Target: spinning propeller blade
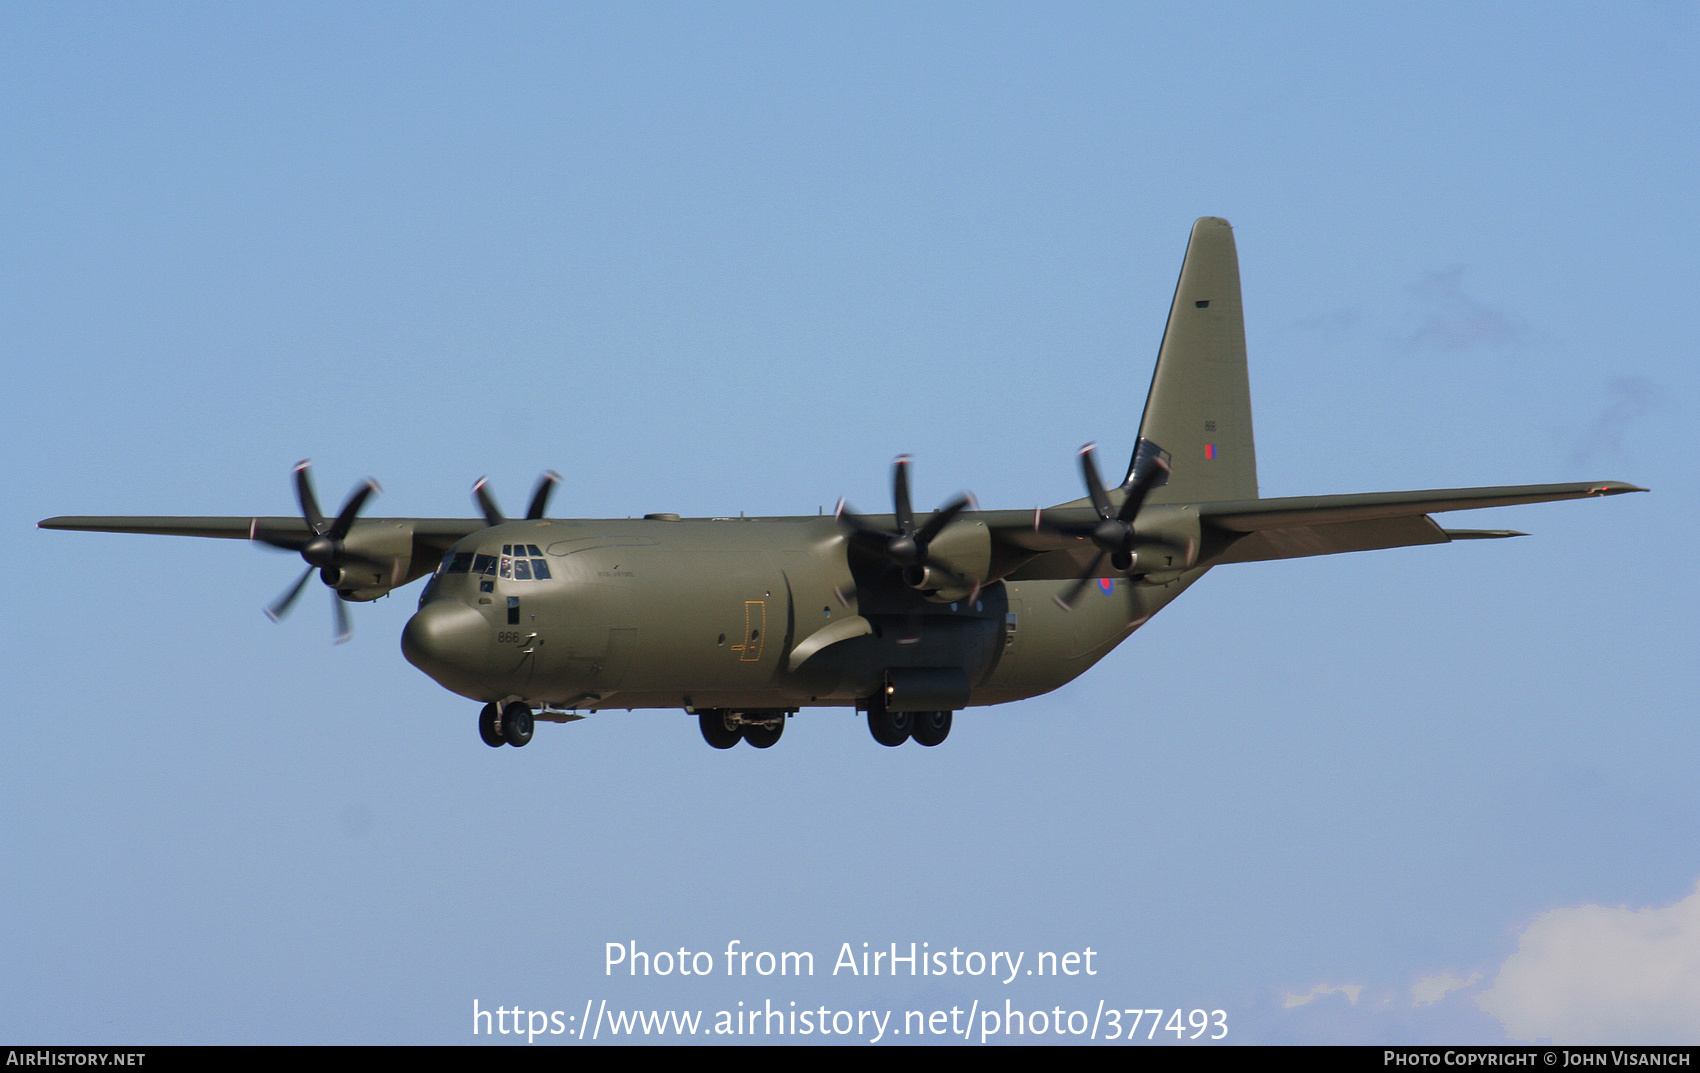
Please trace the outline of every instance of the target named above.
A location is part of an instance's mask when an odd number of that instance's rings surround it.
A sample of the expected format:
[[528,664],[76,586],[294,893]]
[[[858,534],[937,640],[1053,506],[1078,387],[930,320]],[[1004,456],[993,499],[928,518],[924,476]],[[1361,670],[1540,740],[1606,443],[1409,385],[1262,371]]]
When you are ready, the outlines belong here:
[[[559,474],[551,470],[544,473],[537,484],[526,515],[526,520],[541,520],[552,492],[561,479]],[[473,494],[488,524],[492,526],[504,524],[508,520],[502,513],[488,487],[488,477],[480,477],[473,487]]]
[[[303,460],[294,467],[295,489],[308,534],[272,532],[256,528],[252,535],[255,541],[298,552],[308,564],[308,568],[284,594],[264,610],[272,621],[280,621],[290,610],[312,574],[317,570],[327,585],[332,585],[343,563],[360,560],[347,552],[344,543],[361,510],[372,495],[382,489],[375,480],[369,479],[356,487],[334,519],[326,519],[319,506],[310,476],[310,460]],[[333,587],[332,595],[337,644],[351,637],[351,626],[344,602]]]
[[912,456],[902,454],[894,461],[893,476],[894,517],[898,531],[892,532],[874,525],[852,511],[841,497],[835,511],[835,517],[905,573],[905,581],[910,584],[922,569],[931,569],[978,594],[979,582],[965,577],[929,555],[929,546],[958,515],[974,503],[969,494],[959,495],[931,515],[924,525],[916,528],[907,473]]
[[1089,567],[1067,590],[1055,596],[1056,602],[1066,610],[1072,610],[1088,583],[1098,577],[1105,558],[1109,557],[1114,568],[1125,573],[1134,568],[1133,554],[1136,537],[1136,519],[1150,492],[1165,480],[1171,468],[1165,453],[1154,443],[1141,439],[1127,480],[1121,488],[1125,496],[1120,509],[1116,509],[1104,488],[1094,458],[1095,443],[1087,443],[1079,451],[1081,470],[1091,504],[1099,520],[1093,524],[1057,522],[1039,512],[1035,519],[1036,527],[1064,535],[1091,540],[1100,549]]

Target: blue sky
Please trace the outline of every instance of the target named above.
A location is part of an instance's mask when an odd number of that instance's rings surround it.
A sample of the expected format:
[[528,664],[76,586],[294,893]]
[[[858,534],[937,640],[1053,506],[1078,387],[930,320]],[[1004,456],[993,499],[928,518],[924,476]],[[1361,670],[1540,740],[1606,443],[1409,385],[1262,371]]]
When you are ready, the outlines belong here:
[[[955,1003],[1224,1009],[1235,1041],[1688,1040],[1700,1038],[1700,851],[1691,558],[1696,101],[1698,13],[1690,2],[1526,7],[1165,5],[31,6],[0,13],[0,320],[9,388],[0,402],[8,481],[7,719],[0,723],[0,1032],[42,1042],[468,1042],[471,1003],[576,1012],[586,1001],[713,1010],[766,1001],[899,1010]],[[293,578],[296,560],[232,542],[35,531],[51,514],[289,514],[289,466],[311,456],[325,501],[376,475],[379,515],[466,516],[481,473],[516,507],[541,469],[565,475],[553,509],[565,515],[788,513],[885,501],[892,455],[912,452],[918,502],[972,489],[986,506],[1024,507],[1078,496],[1074,448],[1129,449],[1190,223],[1205,214],[1236,224],[1264,495],[1607,479],[1651,486],[1653,494],[1447,516],[1447,525],[1523,528],[1530,538],[1221,568],[1082,679],[1043,699],[962,714],[945,748],[882,750],[848,713],[805,712],[774,750],[710,751],[682,712],[610,713],[540,733],[523,752],[479,745],[471,706],[413,671],[397,650],[415,590],[353,610],[356,639],[335,649],[322,591],[276,627],[259,613]],[[1099,952],[1091,980],[848,981],[824,973],[843,942]],[[799,982],[608,978],[605,943],[721,951],[734,938],[750,949],[814,951],[820,974]]]

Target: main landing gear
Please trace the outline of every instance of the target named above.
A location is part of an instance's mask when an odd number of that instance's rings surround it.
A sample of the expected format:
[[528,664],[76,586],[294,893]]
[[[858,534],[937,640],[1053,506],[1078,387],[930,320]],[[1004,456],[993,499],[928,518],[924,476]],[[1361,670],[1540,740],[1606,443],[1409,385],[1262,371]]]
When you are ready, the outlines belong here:
[[868,724],[872,737],[883,746],[898,747],[911,738],[921,745],[929,747],[940,745],[947,737],[952,724],[953,711],[895,712],[886,710],[882,704],[874,703],[868,707]]
[[701,732],[706,742],[715,749],[730,749],[742,740],[759,749],[769,748],[778,742],[782,734],[787,713],[783,710],[742,712],[720,709],[707,709],[698,713]]
[[485,744],[492,747],[507,745],[522,747],[532,739],[535,725],[533,713],[529,706],[517,701],[500,708],[496,703],[486,704],[480,713],[478,721],[479,734]]

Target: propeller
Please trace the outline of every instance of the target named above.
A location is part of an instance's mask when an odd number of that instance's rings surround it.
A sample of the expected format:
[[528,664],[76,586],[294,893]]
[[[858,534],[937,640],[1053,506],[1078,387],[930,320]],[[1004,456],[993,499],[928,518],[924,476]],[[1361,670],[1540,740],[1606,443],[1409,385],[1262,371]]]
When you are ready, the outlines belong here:
[[1055,522],[1039,513],[1034,520],[1036,525],[1064,535],[1089,539],[1100,549],[1091,564],[1069,589],[1054,598],[1066,610],[1071,610],[1086,586],[1098,576],[1104,560],[1108,556],[1114,569],[1125,572],[1134,567],[1135,520],[1148,494],[1167,477],[1171,467],[1165,453],[1155,443],[1141,439],[1127,478],[1121,488],[1125,497],[1119,510],[1114,508],[1104,488],[1094,460],[1095,443],[1085,444],[1079,451],[1082,473],[1098,522],[1088,524]]
[[369,478],[354,489],[334,519],[327,519],[321,512],[310,478],[310,461],[304,460],[294,466],[296,492],[308,534],[274,532],[255,528],[251,539],[276,547],[298,552],[308,564],[307,569],[281,597],[265,609],[268,618],[278,622],[289,610],[316,569],[327,586],[332,586],[332,600],[336,631],[334,643],[343,643],[351,637],[352,630],[343,600],[337,594],[334,586],[344,563],[365,561],[346,552],[344,542],[360,511],[371,495],[381,489],[376,481]]
[[925,577],[924,570],[931,569],[978,594],[979,581],[967,579],[929,555],[929,545],[962,511],[973,504],[973,496],[962,494],[934,512],[924,525],[917,528],[911,503],[908,475],[911,455],[899,455],[894,463],[893,493],[897,531],[892,532],[874,525],[850,510],[843,498],[839,500],[835,512],[837,520],[868,541],[903,572],[905,583],[918,587]]
[[[542,520],[549,499],[555,487],[563,478],[553,470],[545,472],[539,480],[525,516],[527,520]],[[502,525],[508,520],[501,512],[492,494],[488,489],[488,477],[480,477],[473,487],[474,497],[490,526]]]

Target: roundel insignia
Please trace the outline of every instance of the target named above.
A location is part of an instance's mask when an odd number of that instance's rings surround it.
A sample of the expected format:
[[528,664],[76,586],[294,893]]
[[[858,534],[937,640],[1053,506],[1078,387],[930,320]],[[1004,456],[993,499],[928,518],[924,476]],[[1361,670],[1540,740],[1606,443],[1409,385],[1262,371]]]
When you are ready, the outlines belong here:
[[1099,590],[1107,594],[1113,593],[1115,589],[1115,580],[1111,578],[1097,578]]

